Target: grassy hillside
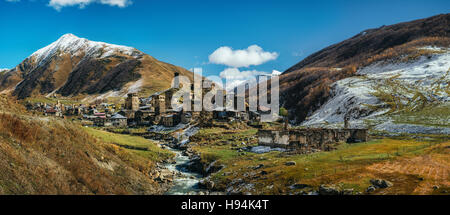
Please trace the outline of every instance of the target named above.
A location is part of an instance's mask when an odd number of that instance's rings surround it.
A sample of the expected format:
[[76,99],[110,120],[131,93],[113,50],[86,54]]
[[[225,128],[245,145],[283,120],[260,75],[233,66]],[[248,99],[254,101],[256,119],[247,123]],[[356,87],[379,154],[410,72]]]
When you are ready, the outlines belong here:
[[109,132],[92,128],[83,128],[86,132],[92,136],[97,138],[102,141],[122,148],[131,153],[138,155],[151,161],[154,163],[161,162],[168,159],[173,157],[175,155],[169,151],[159,148],[156,143],[141,137],[137,136],[123,135]]
[[[136,153],[119,146],[104,138],[105,134],[99,135],[97,131],[91,131],[84,129],[80,126],[63,120],[32,115],[24,111],[23,107],[4,97],[0,97],[0,170],[0,194],[159,194],[164,192],[163,187],[151,179],[151,174],[155,169],[156,163],[168,157],[169,153],[151,146],[149,142],[148,152],[142,154]],[[144,144],[144,139],[133,138],[117,135],[118,142],[125,141],[131,144]]]
[[450,104],[448,103],[438,105],[425,107],[425,108],[419,111],[415,112],[407,111],[390,115],[395,123],[408,124],[422,125],[427,126],[450,127]]

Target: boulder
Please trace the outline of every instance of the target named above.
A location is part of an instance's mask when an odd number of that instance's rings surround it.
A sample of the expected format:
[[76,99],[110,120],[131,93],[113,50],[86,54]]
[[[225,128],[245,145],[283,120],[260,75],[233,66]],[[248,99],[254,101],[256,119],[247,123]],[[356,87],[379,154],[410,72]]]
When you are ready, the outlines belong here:
[[198,157],[196,156],[192,158],[190,162],[185,165],[183,165],[183,167],[190,171],[200,173],[204,175],[207,173],[204,170],[203,164],[201,163],[201,159]]
[[290,187],[293,189],[302,189],[312,187],[310,185],[304,184],[295,184]]
[[202,189],[206,189],[211,190],[213,189],[215,185],[213,181],[209,180],[209,178],[207,178],[202,180],[198,183],[198,187]]
[[353,195],[354,193],[354,189],[344,189],[342,192],[343,195]]
[[390,182],[386,180],[380,179],[374,179],[370,180],[370,183],[377,188],[383,188],[381,189],[387,188],[392,186],[394,185]]
[[224,176],[229,176],[233,173],[229,172],[225,172],[221,175]]
[[289,161],[284,164],[287,166],[295,166],[296,164],[296,162],[294,161]]
[[208,175],[219,171],[222,169],[217,163],[217,161],[215,161],[211,163],[206,167],[205,171],[207,175],[208,173]]
[[254,170],[260,169],[264,167],[264,164],[259,164],[259,165],[252,167],[250,168]]
[[366,191],[368,193],[374,192],[376,189],[376,187],[374,186],[369,186]]
[[212,181],[208,180],[207,183],[208,181],[207,185],[207,189],[211,190],[215,187],[215,183]]
[[319,195],[339,195],[340,193],[340,191],[336,188],[334,186],[320,185],[319,190]]

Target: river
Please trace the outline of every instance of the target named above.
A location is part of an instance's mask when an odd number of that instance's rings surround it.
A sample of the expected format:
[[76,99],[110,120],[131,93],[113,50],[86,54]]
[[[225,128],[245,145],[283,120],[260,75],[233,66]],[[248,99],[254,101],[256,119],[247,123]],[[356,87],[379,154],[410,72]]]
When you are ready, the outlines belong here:
[[166,164],[165,167],[169,170],[176,173],[173,181],[173,185],[166,193],[166,195],[188,195],[193,194],[193,195],[206,191],[198,188],[198,184],[203,177],[202,175],[188,170],[184,167],[190,162],[190,157],[183,155],[183,150],[174,149],[169,147],[167,148],[176,154],[175,159],[175,164]]
[[176,146],[162,142],[158,140],[152,140],[158,142],[163,145],[169,150],[175,153],[174,163],[168,163],[163,165],[169,170],[174,173],[173,186],[164,194],[169,195],[195,195],[201,193],[199,192],[207,193],[207,190],[201,189],[198,187],[198,183],[204,178],[200,173],[193,172],[185,168],[190,161],[190,159],[188,156],[184,155],[183,150],[177,148],[189,143],[189,137],[197,133],[199,128],[193,126],[181,124],[173,128],[169,128],[161,126],[154,126],[148,130],[155,132],[173,132],[182,129],[182,131],[178,136],[178,140]]

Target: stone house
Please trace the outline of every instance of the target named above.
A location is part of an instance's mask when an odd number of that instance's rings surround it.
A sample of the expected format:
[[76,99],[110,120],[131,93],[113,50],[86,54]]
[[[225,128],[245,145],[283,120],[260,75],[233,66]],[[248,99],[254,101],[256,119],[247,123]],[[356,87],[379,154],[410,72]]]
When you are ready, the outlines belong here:
[[104,127],[107,120],[106,114],[104,113],[95,113],[93,118],[94,126],[103,127]]
[[105,126],[106,118],[96,117],[93,119],[94,126],[100,127],[104,127]]
[[111,119],[112,126],[119,127],[126,127],[127,125],[127,118],[125,116],[118,114],[116,114],[112,116]]

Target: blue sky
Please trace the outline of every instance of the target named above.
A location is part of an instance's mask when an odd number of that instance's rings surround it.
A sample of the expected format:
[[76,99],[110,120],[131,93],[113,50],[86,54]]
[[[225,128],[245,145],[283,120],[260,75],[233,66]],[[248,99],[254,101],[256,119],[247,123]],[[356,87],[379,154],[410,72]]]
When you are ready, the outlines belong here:
[[[227,0],[191,1],[161,0],[0,0],[0,68],[12,68],[32,53],[56,40],[65,33],[71,33],[91,40],[130,46],[134,47],[160,60],[187,68],[202,67],[205,75],[219,75],[222,71],[235,67],[241,71],[260,71],[269,73],[273,70],[284,71],[310,54],[332,44],[348,38],[366,29],[427,17],[450,11],[450,0],[389,0],[334,0],[303,1]],[[234,50],[241,49],[245,51],[254,44],[262,49],[256,53],[267,54],[266,58],[257,60],[251,65],[231,63],[218,60],[211,62],[209,56],[220,47],[227,46]],[[75,4],[83,1],[91,3],[86,5]]]

